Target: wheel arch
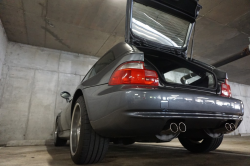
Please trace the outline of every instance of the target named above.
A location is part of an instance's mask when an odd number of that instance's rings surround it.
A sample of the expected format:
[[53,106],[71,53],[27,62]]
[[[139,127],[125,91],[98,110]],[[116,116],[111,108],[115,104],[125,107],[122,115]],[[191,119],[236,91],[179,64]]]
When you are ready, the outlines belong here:
[[81,89],[77,89],[73,97],[71,107],[71,117],[72,115],[72,111],[73,113],[74,106],[77,100],[80,96],[83,96],[83,93]]

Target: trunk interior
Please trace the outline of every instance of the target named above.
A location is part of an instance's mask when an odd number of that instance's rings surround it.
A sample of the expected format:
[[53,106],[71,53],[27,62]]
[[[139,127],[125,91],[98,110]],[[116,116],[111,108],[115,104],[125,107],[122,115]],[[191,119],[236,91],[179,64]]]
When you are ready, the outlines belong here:
[[172,85],[170,86],[181,87],[189,87],[192,89],[203,89],[209,91],[216,92],[217,86],[217,82],[215,74],[210,70],[200,65],[198,65],[187,60],[186,59],[158,51],[149,49],[143,49],[145,60],[145,67],[148,69],[152,70],[156,70],[159,76],[159,82],[164,85],[167,86]]

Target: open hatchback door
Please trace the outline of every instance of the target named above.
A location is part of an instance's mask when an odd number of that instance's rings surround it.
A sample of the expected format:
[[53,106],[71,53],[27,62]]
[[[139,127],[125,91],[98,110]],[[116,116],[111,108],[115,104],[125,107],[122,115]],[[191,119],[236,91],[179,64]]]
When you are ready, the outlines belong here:
[[197,18],[199,11],[201,7],[196,0],[132,0],[128,0],[127,8],[126,27],[126,34],[125,39],[127,43],[137,46],[145,46],[157,49],[166,51],[170,51],[175,54],[185,56],[187,49],[191,33],[194,26],[195,20]]

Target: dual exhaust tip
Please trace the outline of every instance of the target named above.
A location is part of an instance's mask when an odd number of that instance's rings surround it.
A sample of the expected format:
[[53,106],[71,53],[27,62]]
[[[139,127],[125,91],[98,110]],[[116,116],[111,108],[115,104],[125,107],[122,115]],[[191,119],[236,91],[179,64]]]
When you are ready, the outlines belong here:
[[230,123],[226,123],[225,125],[225,129],[228,131],[232,131],[236,130],[236,128],[235,124],[231,123],[230,125]]
[[[182,122],[178,123],[180,124],[175,123],[171,123],[170,125],[170,129],[169,133],[171,131],[172,133],[185,132],[186,132],[186,124]],[[225,128],[224,130],[223,128],[224,132],[226,128],[227,131],[232,131],[236,130],[236,127],[234,123],[226,123],[225,126]]]
[[185,123],[181,122],[177,125],[176,123],[172,123],[170,124],[170,128],[171,132],[176,133],[179,131],[182,132],[186,132],[186,127]]

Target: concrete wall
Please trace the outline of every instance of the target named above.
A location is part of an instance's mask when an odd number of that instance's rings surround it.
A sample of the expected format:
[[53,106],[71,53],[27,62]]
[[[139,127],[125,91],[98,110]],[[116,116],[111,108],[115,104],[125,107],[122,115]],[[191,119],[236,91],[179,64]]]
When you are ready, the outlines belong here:
[[8,41],[7,38],[5,31],[2,24],[1,19],[0,21],[0,78],[1,80],[2,67],[3,65],[6,52],[7,46]]
[[98,59],[97,57],[76,54],[55,50],[36,47],[10,42],[8,43],[5,61],[3,69],[2,79],[0,89],[0,94],[1,98],[0,103],[0,145],[10,140],[44,140],[51,139],[53,135],[53,126],[55,117],[66,105],[66,101],[59,96],[60,92],[65,90],[72,93],[83,78],[86,73]]
[[232,96],[235,98],[242,100],[244,104],[244,109],[245,113],[244,115],[244,119],[240,126],[235,132],[231,133],[231,135],[240,135],[245,136],[250,135],[250,86],[236,83],[231,82],[228,84],[230,84],[232,92]]

